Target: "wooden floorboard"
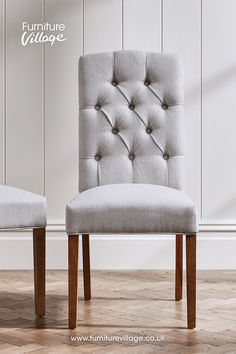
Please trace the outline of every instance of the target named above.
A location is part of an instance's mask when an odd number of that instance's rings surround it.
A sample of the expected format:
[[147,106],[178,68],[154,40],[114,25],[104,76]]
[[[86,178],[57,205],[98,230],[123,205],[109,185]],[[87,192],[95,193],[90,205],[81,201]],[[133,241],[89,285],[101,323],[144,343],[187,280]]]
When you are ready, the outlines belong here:
[[[236,271],[197,271],[197,327],[194,331],[186,329],[186,302],[185,279],[184,280],[183,301],[175,301],[174,271],[92,271],[92,299],[88,301],[83,301],[83,278],[80,272],[79,277],[78,328],[74,330],[67,330],[67,271],[47,271],[46,302],[46,317],[37,319],[34,314],[33,271],[0,271],[0,353],[35,353],[39,354],[54,353],[75,353],[79,351],[83,353],[141,353],[220,353],[236,353]],[[71,336],[89,336],[129,336],[133,338],[140,336],[163,337],[161,341],[151,342],[122,342],[93,340],[89,341],[72,341]]]

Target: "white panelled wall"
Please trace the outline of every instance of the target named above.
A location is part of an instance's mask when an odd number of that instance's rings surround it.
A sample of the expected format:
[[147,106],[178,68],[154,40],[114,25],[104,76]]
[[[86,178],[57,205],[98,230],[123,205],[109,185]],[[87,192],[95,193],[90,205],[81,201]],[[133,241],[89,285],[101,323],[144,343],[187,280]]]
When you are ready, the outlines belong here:
[[[0,64],[0,183],[15,186],[46,195],[48,200],[47,268],[67,268],[67,239],[64,229],[65,204],[77,193],[78,173],[78,57],[84,53],[125,49],[136,49],[153,51],[176,52],[183,56],[185,69],[186,191],[199,207],[200,231],[198,241],[198,268],[236,268],[236,164],[234,160],[236,149],[236,107],[234,103],[236,92],[236,20],[236,0],[33,0],[0,0],[0,45],[1,49]],[[164,236],[124,236],[92,236],[91,241],[91,260],[93,268],[174,268],[174,237]],[[32,268],[32,234],[27,231],[0,233],[0,269]],[[62,23],[66,25],[65,33],[66,41],[53,44],[31,44],[23,47],[20,41],[23,20],[32,23]]]

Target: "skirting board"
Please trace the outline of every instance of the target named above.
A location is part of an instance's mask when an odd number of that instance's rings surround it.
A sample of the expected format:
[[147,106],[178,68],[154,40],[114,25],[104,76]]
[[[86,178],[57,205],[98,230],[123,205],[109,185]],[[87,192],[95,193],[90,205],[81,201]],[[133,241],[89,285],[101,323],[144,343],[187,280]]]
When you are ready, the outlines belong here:
[[[91,237],[91,267],[94,269],[173,269],[175,262],[175,236],[145,235],[97,235]],[[215,232],[201,232],[198,234],[197,251],[197,265],[198,269],[236,269],[236,233],[232,232]],[[22,231],[18,232],[0,232],[0,269],[32,269],[33,260],[32,247],[32,233],[29,231]],[[67,236],[63,230],[53,231],[47,230],[47,269],[67,269]],[[80,268],[82,268],[81,261],[81,242],[80,245]]]

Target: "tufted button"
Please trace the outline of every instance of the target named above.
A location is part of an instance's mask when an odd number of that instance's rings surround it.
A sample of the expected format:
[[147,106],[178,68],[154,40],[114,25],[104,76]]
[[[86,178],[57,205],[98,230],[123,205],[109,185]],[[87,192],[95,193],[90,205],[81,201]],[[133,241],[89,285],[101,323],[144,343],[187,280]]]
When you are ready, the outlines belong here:
[[151,82],[149,81],[151,80],[145,80],[144,84],[145,86],[149,86]]
[[97,155],[94,156],[96,157],[94,157],[96,161],[98,161],[102,158],[101,157],[98,153]]
[[169,159],[169,155],[167,154],[163,154],[163,158],[164,160],[168,160]]
[[149,134],[153,133],[152,132],[152,129],[147,127],[146,129],[146,133]]
[[118,129],[117,128],[113,128],[112,131],[112,133],[116,135],[118,133]]
[[128,156],[130,160],[134,160],[134,156],[135,158],[134,154],[129,154],[129,156]]
[[134,110],[135,108],[136,107],[132,104],[130,104],[129,107],[130,110]]
[[119,84],[114,80],[113,79],[112,84],[113,86],[117,86]]
[[168,105],[166,104],[162,104],[162,108],[163,110],[167,110],[168,109]]
[[95,108],[98,112],[101,108],[101,106],[100,105],[96,105]]

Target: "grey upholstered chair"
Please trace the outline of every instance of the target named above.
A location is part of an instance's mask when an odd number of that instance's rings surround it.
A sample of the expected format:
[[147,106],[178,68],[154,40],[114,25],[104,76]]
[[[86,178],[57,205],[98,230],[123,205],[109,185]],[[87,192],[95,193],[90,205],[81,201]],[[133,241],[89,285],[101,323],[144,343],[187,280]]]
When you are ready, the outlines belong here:
[[182,299],[182,258],[183,234],[186,234],[187,276],[187,298],[188,328],[195,328],[196,306],[196,242],[197,224],[196,209],[192,201],[183,193],[183,139],[183,68],[180,58],[175,55],[134,51],[119,51],[107,53],[93,54],[82,56],[79,63],[79,100],[80,104],[79,123],[79,193],[66,207],[66,228],[69,238],[69,328],[75,328],[77,323],[78,237],[82,233],[83,248],[85,300],[90,299],[89,234],[144,233],[153,233],[176,234],[176,300]]
[[38,195],[12,187],[0,185],[0,231],[15,229],[33,229],[33,241],[34,263],[34,277],[35,299],[35,312],[37,316],[43,316],[45,313],[45,228],[47,223],[46,214],[46,200],[43,196]]

